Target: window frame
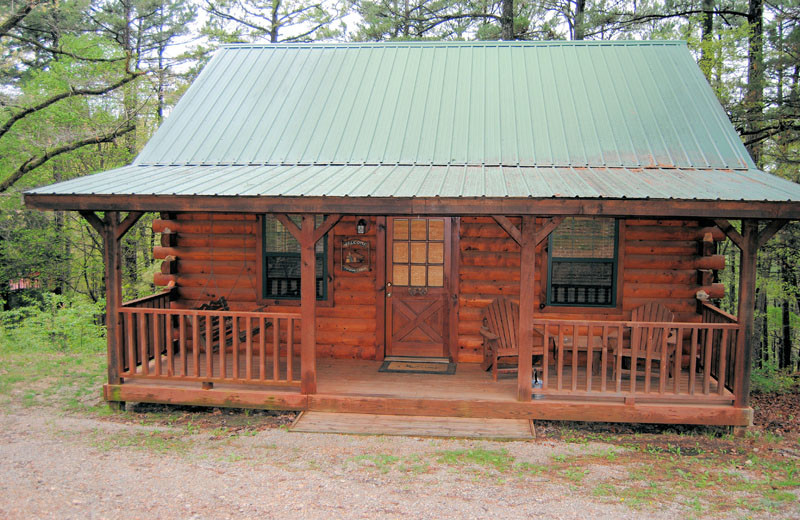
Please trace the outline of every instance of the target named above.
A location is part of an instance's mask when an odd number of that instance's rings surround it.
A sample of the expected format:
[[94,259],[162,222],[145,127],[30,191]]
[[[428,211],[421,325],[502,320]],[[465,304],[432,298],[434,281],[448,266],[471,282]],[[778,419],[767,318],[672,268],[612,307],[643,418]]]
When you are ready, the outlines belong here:
[[[619,309],[621,302],[620,280],[621,276],[622,256],[620,252],[621,234],[620,218],[610,217],[587,217],[592,218],[614,219],[614,241],[613,248],[614,254],[613,258],[564,257],[553,257],[553,236],[559,228],[554,229],[548,237],[547,246],[547,274],[544,305],[554,307],[576,309],[580,308],[597,309]],[[571,263],[607,263],[612,262],[612,270],[611,301],[607,304],[602,304],[582,302],[578,303],[560,303],[552,301],[553,291],[552,285],[553,273],[553,261]],[[586,217],[578,215],[572,218],[586,218]]]
[[[266,306],[271,305],[294,306],[301,306],[301,297],[282,297],[266,295],[267,275],[267,255],[265,238],[267,218],[276,218],[274,214],[267,213],[258,215],[258,224],[257,249],[258,253],[257,268],[258,304]],[[333,228],[319,241],[323,241],[323,253],[317,253],[317,262],[322,257],[323,296],[316,299],[316,305],[324,307],[333,305],[334,272],[333,259],[334,235]],[[276,252],[270,254],[275,256],[296,257],[298,253],[284,253]]]

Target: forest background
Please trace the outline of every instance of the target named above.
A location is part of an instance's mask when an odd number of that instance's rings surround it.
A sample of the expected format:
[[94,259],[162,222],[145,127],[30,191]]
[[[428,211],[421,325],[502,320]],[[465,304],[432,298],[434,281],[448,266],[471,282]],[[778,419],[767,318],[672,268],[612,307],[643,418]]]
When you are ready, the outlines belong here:
[[[76,213],[27,211],[21,203],[23,190],[129,164],[219,45],[234,42],[374,41],[427,39],[464,40],[550,40],[685,39],[756,163],[763,170],[798,182],[800,159],[800,0],[528,0],[74,0],[0,0],[0,295],[4,308],[0,315],[0,339],[19,341],[32,335],[49,348],[74,348],[76,331],[90,330],[96,341],[103,330],[92,323],[102,312],[104,290],[101,237]],[[800,223],[790,223],[759,253],[753,377],[755,390],[789,389],[798,383],[800,323]],[[125,300],[154,293],[153,275],[157,268],[151,252],[157,238],[150,227],[154,214],[143,218],[123,240]],[[719,303],[726,310],[736,309],[738,250],[728,241],[720,246],[728,261],[721,275],[728,296]]]

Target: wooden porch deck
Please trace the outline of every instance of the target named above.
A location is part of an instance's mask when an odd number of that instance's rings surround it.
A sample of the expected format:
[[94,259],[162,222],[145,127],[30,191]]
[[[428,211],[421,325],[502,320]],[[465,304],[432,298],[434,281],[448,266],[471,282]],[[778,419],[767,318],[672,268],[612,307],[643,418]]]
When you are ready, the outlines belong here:
[[[476,364],[460,363],[454,375],[439,375],[378,372],[380,361],[317,359],[317,394],[304,395],[298,389],[269,385],[219,383],[208,389],[201,389],[199,382],[130,377],[121,385],[106,385],[106,398],[110,400],[256,408],[407,415],[547,419],[560,420],[747,425],[751,421],[752,409],[733,407],[733,395],[724,388],[721,396],[712,385],[708,394],[703,393],[703,375],[695,374],[695,395],[689,395],[688,373],[684,371],[680,394],[669,396],[643,392],[644,378],[637,379],[637,393],[625,392],[631,380],[623,378],[623,393],[569,392],[572,375],[567,366],[564,372],[564,389],[529,402],[521,402],[516,399],[517,385],[516,375],[505,376],[496,382]],[[578,369],[578,388],[585,387],[586,370]],[[593,375],[593,388],[600,388],[600,375]],[[229,352],[227,369],[232,375],[233,359]],[[160,373],[170,374],[164,358]],[[658,376],[651,380],[651,389],[658,389]],[[192,356],[187,361],[189,373],[193,373]],[[241,374],[245,370],[243,355],[239,360]],[[294,371],[299,374],[299,360],[295,358]],[[555,378],[550,380],[551,392],[555,392]],[[174,359],[173,374],[180,369]],[[607,381],[607,388],[614,389],[613,381]],[[204,368],[201,355],[201,377]]]

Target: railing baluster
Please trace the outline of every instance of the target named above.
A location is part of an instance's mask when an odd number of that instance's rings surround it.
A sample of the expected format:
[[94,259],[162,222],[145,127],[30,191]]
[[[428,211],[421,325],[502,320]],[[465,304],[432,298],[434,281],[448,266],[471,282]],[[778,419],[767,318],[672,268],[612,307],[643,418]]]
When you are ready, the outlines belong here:
[[200,361],[199,357],[200,341],[199,337],[200,321],[200,317],[197,313],[193,313],[192,324],[192,345],[193,367],[195,377],[200,377]]
[[608,343],[609,339],[608,330],[608,326],[604,325],[602,328],[602,340],[601,363],[601,392],[607,392],[607,378],[608,372],[607,368],[608,360]]
[[558,327],[557,358],[557,390],[561,391],[563,387],[563,364],[564,360],[563,337],[563,325],[559,323]]
[[143,311],[140,315],[139,328],[140,355],[141,357],[142,375],[147,376],[149,372],[149,359],[147,342],[148,342],[146,328],[147,315]]
[[542,389],[545,390],[548,388],[548,375],[549,353],[549,344],[551,340],[549,333],[549,326],[546,322],[544,326],[543,349],[543,355],[542,378]]
[[232,354],[232,379],[239,379],[239,361],[240,363],[239,354],[239,330],[238,323],[239,321],[237,317],[231,317],[231,332]]
[[675,357],[673,371],[673,394],[679,394],[680,392],[682,359],[683,343],[683,337],[684,329],[680,326],[677,330],[676,344],[675,349]]
[[257,319],[259,331],[259,380],[264,381],[266,377],[266,328],[266,318],[262,317],[258,317]]
[[226,321],[224,315],[218,315],[218,350],[220,371],[218,377],[221,379],[227,379],[227,366],[226,351],[227,335],[225,330],[226,326]]
[[179,352],[181,371],[180,369],[180,374],[183,378],[188,376],[188,366],[186,348],[186,334],[185,321],[184,317],[179,315],[178,317],[179,331]]
[[668,371],[667,357],[668,341],[668,334],[671,330],[667,327],[664,327],[661,331],[661,357],[659,361],[659,393],[664,394],[666,391],[666,382]]
[[578,328],[577,324],[573,324],[572,346],[571,365],[571,388],[573,392],[577,390],[578,362],[578,355],[577,357],[578,349]]
[[173,332],[173,324],[171,315],[164,315],[164,319],[166,326],[166,335],[165,333],[167,356],[167,375],[171,377],[174,376],[174,371]]
[[587,324],[587,348],[586,375],[586,391],[591,391],[592,386],[593,370],[592,362],[593,360],[593,327],[589,324]]
[[253,380],[252,367],[252,322],[250,317],[245,317],[246,329],[246,380]]
[[124,313],[126,333],[126,340],[127,344],[126,347],[128,358],[128,375],[136,375],[136,358],[134,336],[134,325],[136,322],[135,315],[131,313]]
[[614,370],[615,378],[615,390],[617,393],[621,393],[622,361],[622,351],[624,344],[624,327],[621,323],[617,328],[617,343],[616,348],[615,371]]
[[206,372],[205,377],[210,380],[214,377],[213,370],[213,355],[212,318],[210,314],[206,316],[206,328],[205,332],[206,336],[205,350]]
[[691,396],[695,394],[696,378],[696,371],[698,359],[697,360],[698,352],[698,343],[699,327],[693,327],[691,336],[690,357],[688,392]]
[[713,335],[711,329],[704,329],[704,343],[703,341],[704,356],[703,394],[707,396],[710,392],[711,364],[712,358],[712,349]]
[[279,354],[280,350],[279,339],[280,341],[280,320],[277,318],[273,318],[273,351],[272,355],[273,363],[273,381],[280,381],[280,368],[279,364],[280,360]]
[[642,332],[640,326],[634,325],[631,329],[631,354],[630,364],[631,362],[630,371],[630,390],[631,394],[635,394],[637,385],[636,383],[638,372],[638,365],[639,341],[634,341],[633,335],[638,333],[640,337]]
[[652,356],[653,354],[655,337],[654,339],[656,327],[654,326],[647,327],[648,332],[645,347],[645,375],[644,392],[649,393],[651,389]]
[[287,338],[287,356],[286,381],[293,381],[293,365],[292,361],[293,351],[293,333],[294,325],[293,320],[289,319],[288,321]]
[[722,329],[721,331],[722,337],[720,345],[720,349],[718,375],[718,395],[724,395],[727,364],[727,351],[728,329]]

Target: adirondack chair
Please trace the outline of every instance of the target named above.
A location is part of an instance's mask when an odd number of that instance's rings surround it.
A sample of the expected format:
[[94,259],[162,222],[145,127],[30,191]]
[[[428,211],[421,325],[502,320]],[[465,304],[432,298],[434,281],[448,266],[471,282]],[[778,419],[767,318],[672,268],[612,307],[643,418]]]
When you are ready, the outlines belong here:
[[[518,334],[519,304],[503,297],[494,300],[487,308],[484,313],[483,322],[480,332],[483,339],[483,361],[481,365],[485,371],[491,368],[494,381],[497,381],[498,373],[512,373],[517,371],[519,349],[518,344]],[[500,369],[499,364],[501,360],[510,365]]]
[[[642,360],[646,362],[649,353],[651,363],[656,362],[660,363],[662,358],[662,350],[664,335],[666,328],[633,328],[629,342],[623,342],[621,353],[623,360],[623,367],[625,358],[630,360],[630,368],[621,368],[621,374],[629,374],[637,369],[637,364]],[[632,310],[631,322],[659,322],[670,323],[674,321],[674,314],[666,307],[657,303],[649,303]],[[667,359],[670,378],[672,375],[672,370],[676,347],[676,339],[674,331],[670,331],[667,337]],[[636,359],[634,359],[634,351],[636,351]]]
[[[498,297],[485,309],[483,317],[483,324],[479,331],[483,339],[483,361],[481,365],[484,370],[492,369],[493,379],[497,381],[498,373],[515,373],[518,369],[519,345],[518,341],[519,319],[519,304],[505,297]],[[533,354],[538,356],[543,353],[541,348],[535,348]],[[501,367],[501,363],[506,366]]]

